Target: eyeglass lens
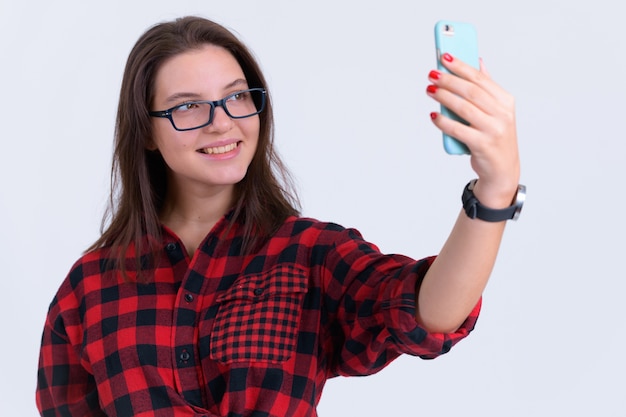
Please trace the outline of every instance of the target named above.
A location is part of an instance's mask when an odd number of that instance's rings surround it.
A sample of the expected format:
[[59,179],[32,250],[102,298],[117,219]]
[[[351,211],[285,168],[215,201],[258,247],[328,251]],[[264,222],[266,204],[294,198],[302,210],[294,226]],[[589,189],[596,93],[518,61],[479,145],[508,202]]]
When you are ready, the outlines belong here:
[[[213,104],[209,102],[190,102],[182,105],[172,110],[171,117],[177,129],[191,129],[205,125],[212,122],[213,112]],[[259,90],[237,92],[226,97],[223,101],[223,106],[227,114],[233,118],[242,118],[249,117],[259,112],[263,97],[263,92]]]

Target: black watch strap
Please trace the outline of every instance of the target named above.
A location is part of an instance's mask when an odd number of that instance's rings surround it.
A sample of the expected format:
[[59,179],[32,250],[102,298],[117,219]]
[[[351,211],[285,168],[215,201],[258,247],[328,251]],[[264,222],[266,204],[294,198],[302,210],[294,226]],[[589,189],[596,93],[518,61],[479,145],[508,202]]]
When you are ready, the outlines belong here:
[[474,194],[473,190],[477,180],[475,179],[468,183],[463,191],[462,200],[464,210],[471,219],[477,218],[489,222],[498,222],[508,220],[516,220],[519,216],[525,199],[526,187],[520,184],[515,198],[511,206],[503,209],[491,209],[481,204]]

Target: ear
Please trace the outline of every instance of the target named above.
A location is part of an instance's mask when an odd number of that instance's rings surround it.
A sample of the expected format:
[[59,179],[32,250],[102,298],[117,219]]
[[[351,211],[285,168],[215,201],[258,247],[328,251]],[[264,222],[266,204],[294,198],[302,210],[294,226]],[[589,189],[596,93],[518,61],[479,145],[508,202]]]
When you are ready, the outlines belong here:
[[146,144],[145,147],[146,150],[151,151],[158,151],[158,148],[154,141],[155,140],[149,139]]

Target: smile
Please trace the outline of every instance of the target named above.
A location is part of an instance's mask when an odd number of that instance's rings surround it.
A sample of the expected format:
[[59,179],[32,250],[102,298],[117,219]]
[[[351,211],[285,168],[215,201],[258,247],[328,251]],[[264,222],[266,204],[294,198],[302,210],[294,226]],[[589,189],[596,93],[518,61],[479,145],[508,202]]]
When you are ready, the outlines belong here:
[[215,155],[227,153],[237,148],[239,142],[235,142],[228,145],[223,146],[213,147],[200,149],[197,151],[205,154],[214,155]]

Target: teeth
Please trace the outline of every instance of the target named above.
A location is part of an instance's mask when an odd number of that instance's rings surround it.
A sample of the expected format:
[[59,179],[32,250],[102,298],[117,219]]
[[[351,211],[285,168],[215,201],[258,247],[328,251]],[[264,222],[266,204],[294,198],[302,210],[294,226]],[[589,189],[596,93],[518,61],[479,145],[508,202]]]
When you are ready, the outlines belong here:
[[209,148],[205,148],[201,150],[203,153],[208,154],[221,154],[229,152],[233,150],[237,147],[237,143],[234,143],[224,146]]

